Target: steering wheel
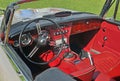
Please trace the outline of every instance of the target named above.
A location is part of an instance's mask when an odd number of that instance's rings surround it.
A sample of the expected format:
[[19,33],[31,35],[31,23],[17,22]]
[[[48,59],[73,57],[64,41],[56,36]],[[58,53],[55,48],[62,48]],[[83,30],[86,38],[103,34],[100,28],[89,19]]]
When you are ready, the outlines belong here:
[[[46,20],[53,23],[56,27],[60,29],[60,27],[57,23],[50,19],[46,18],[39,18],[34,20],[33,20],[28,23],[21,31],[19,37],[19,48],[24,57],[29,61],[34,64],[37,64],[42,65],[47,64],[54,61],[59,55],[61,53],[62,49],[62,47],[60,47],[59,52],[56,54],[55,54],[53,58],[52,58],[48,61],[42,62],[38,62],[31,60],[31,59],[41,46],[43,46],[47,45],[47,43],[49,40],[49,34],[47,30],[43,30],[43,31],[39,29],[38,30],[38,37],[34,40],[36,43],[36,44],[32,50],[28,55],[26,55],[22,48],[22,40],[21,42],[22,36],[25,30],[31,23],[35,22],[39,22],[41,20]],[[37,25],[39,26],[41,25]],[[39,28],[41,27],[37,27]]]

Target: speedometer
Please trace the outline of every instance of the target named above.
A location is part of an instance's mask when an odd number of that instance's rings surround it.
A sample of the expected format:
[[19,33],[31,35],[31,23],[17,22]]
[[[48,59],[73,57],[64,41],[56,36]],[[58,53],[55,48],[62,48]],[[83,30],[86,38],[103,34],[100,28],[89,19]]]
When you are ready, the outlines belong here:
[[23,34],[21,37],[21,43],[24,47],[25,46],[29,45],[32,41],[32,39],[29,34]]

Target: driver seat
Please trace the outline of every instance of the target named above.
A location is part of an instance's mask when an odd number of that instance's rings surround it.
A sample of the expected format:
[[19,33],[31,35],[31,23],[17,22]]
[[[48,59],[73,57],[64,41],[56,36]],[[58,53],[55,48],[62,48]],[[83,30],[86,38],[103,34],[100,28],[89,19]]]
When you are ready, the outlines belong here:
[[35,81],[77,81],[71,77],[63,72],[59,69],[55,67],[51,68],[50,68],[44,71],[43,72],[36,76]]

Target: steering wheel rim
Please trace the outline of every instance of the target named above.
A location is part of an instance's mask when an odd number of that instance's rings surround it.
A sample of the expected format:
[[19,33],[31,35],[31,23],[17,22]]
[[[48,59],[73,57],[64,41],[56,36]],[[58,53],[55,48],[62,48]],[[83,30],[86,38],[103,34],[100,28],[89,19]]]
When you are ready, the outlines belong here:
[[[52,58],[48,61],[42,62],[38,62],[34,61],[27,57],[22,48],[21,43],[22,42],[21,39],[23,33],[26,28],[33,22],[39,22],[41,20],[46,20],[52,22],[56,27],[60,29],[60,26],[54,21],[50,19],[46,18],[39,18],[31,21],[27,24],[25,25],[27,26],[24,26],[20,33],[19,38],[19,48],[24,57],[30,62],[34,64],[40,65],[44,65],[54,61],[59,55],[61,52],[63,48],[61,46],[61,48],[57,54]],[[36,46],[36,45],[35,44],[35,46]]]

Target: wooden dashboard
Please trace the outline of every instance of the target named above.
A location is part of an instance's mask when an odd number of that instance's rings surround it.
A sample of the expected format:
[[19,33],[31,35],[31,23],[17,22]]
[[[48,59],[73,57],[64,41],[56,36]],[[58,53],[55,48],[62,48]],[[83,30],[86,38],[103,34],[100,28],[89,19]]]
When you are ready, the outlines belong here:
[[87,20],[79,21],[75,22],[72,24],[71,35],[80,33],[92,30],[99,29],[101,25],[101,23],[102,21],[95,19],[97,20]]

